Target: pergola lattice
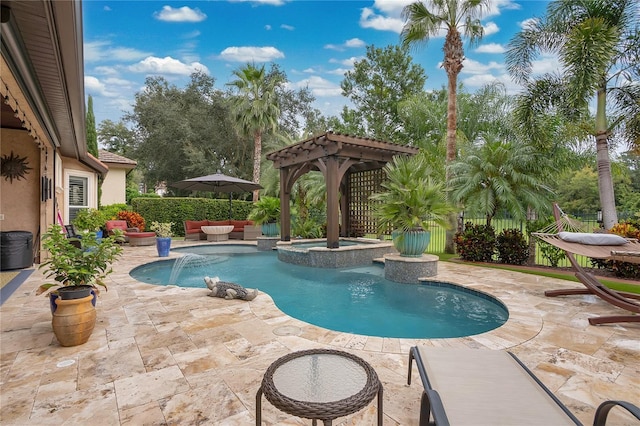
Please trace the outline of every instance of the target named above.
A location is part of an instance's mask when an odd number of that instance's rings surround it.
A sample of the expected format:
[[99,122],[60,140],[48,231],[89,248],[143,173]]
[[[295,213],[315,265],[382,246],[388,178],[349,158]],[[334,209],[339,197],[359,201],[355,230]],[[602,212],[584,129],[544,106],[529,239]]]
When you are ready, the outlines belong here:
[[300,177],[310,171],[319,171],[324,175],[327,191],[327,248],[339,248],[339,236],[351,236],[359,233],[374,231],[370,220],[368,196],[378,189],[384,177],[381,169],[396,155],[413,155],[419,152],[418,148],[371,139],[330,132],[326,132],[270,153],[266,156],[280,171],[281,241],[291,241],[290,205],[291,191],[294,184]]

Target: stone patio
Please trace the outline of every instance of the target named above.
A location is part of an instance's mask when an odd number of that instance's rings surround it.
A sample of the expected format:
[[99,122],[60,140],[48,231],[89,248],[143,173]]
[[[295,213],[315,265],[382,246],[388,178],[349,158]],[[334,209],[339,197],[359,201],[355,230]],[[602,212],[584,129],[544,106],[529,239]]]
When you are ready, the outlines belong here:
[[[491,332],[463,338],[419,340],[371,337],[335,332],[298,321],[281,312],[265,292],[250,302],[207,297],[208,289],[194,289],[148,285],[134,280],[128,274],[133,267],[158,259],[155,247],[128,247],[109,279],[109,292],[102,292],[97,303],[98,322],[90,340],[84,345],[68,348],[60,347],[52,332],[48,299],[33,295],[43,276],[36,270],[0,309],[0,421],[1,425],[84,424],[119,425],[166,424],[255,425],[255,395],[265,371],[274,360],[291,351],[322,347],[348,351],[365,359],[373,366],[384,386],[384,425],[417,425],[422,386],[415,370],[411,387],[406,385],[409,347],[417,345],[483,348],[513,351],[584,424],[591,424],[597,404],[608,399],[622,399],[640,405],[640,324],[588,326],[588,316],[622,312],[592,296],[545,298],[544,289],[577,286],[573,282],[440,261],[435,279],[458,283],[496,296],[508,307],[511,316],[505,325]],[[263,400],[263,424],[308,424],[312,421],[288,416]],[[376,416],[376,401],[354,415],[336,420],[333,424],[352,425],[374,424]],[[609,425],[638,424],[615,409],[610,415]],[[173,247],[195,243],[173,241]]]

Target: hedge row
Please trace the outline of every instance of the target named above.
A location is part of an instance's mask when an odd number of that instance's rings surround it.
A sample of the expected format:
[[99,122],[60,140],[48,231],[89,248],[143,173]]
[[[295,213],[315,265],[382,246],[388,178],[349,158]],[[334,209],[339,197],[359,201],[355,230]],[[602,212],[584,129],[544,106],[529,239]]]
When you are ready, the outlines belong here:
[[[150,198],[138,197],[131,200],[133,210],[143,216],[148,226],[152,221],[165,222],[173,222],[172,229],[174,236],[184,236],[184,228],[183,221],[188,220],[229,220],[230,200],[219,199],[175,197],[167,198]],[[237,220],[245,220],[252,208],[253,202],[234,200],[231,203],[231,218]]]

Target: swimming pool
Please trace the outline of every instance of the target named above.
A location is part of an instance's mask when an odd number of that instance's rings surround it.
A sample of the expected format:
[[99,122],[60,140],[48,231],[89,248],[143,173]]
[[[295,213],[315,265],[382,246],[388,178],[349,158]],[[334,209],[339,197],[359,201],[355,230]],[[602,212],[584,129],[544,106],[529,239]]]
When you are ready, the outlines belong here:
[[[503,304],[491,296],[448,283],[435,282],[417,285],[397,283],[385,280],[383,267],[375,264],[360,267],[321,269],[280,262],[274,252],[260,252],[253,246],[225,246],[201,245],[201,246],[173,249],[178,252],[191,253],[181,258],[158,261],[135,268],[130,275],[139,281],[162,285],[174,284],[184,287],[205,288],[204,276],[218,277],[223,281],[234,282],[249,288],[257,288],[271,296],[278,308],[290,316],[318,326],[337,331],[372,336],[406,338],[443,338],[460,337],[478,334],[497,328],[508,320],[508,311]],[[181,272],[177,275],[174,267],[175,263],[182,263]]]

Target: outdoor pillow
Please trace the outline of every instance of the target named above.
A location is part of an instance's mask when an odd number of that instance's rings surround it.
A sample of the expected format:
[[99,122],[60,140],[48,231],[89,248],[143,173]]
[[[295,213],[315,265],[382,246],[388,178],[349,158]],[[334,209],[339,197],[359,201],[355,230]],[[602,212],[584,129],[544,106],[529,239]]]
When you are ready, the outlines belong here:
[[561,232],[557,235],[564,241],[589,245],[613,245],[617,246],[626,244],[628,240],[620,236],[614,234],[598,233],[589,233],[567,232]]

